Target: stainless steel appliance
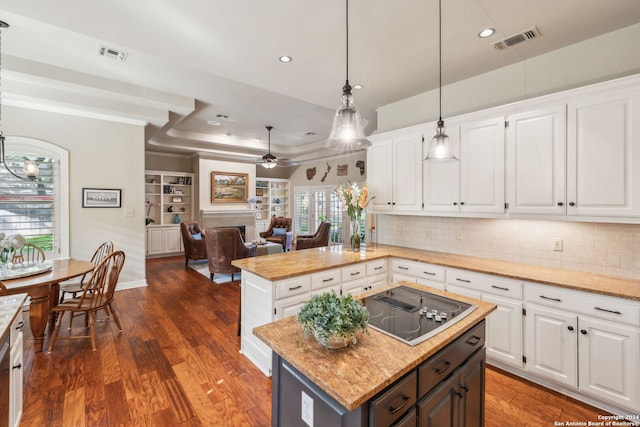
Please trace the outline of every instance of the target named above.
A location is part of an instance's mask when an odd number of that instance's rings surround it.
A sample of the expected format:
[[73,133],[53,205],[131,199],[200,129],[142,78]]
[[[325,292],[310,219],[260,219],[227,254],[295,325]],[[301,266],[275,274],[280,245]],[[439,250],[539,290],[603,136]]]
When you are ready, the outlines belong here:
[[405,286],[400,286],[365,298],[365,305],[370,314],[369,326],[413,346],[424,341],[449,327],[465,317],[476,309],[475,305]]

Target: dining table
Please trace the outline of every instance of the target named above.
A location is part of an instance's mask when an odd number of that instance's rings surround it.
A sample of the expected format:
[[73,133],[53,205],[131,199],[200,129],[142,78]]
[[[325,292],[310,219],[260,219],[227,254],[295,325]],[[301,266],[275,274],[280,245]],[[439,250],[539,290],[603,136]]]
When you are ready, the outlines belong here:
[[58,304],[59,284],[65,281],[85,274],[91,271],[95,266],[92,262],[88,261],[72,259],[55,259],[32,265],[25,266],[14,265],[4,277],[0,279],[6,288],[9,295],[13,294],[26,293],[30,296],[29,320],[33,338],[33,343],[35,352],[41,352],[44,344],[47,323],[50,319],[53,325],[53,317],[50,313],[50,308]]

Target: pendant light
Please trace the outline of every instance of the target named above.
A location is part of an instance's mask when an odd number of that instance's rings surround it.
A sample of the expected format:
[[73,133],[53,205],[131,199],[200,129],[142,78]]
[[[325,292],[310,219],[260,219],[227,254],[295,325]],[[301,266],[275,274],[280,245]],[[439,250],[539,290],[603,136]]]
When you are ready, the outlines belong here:
[[424,160],[458,160],[452,153],[450,149],[449,138],[447,134],[442,117],[442,0],[439,0],[439,119],[437,123],[436,134],[431,141],[429,151]]
[[268,131],[268,153],[263,156],[261,160],[258,161],[264,168],[271,169],[277,166],[278,161],[276,156],[272,155],[270,151],[270,134],[273,127],[271,126],[265,126]]
[[[37,164],[32,161],[24,161],[23,171],[26,177],[21,176],[10,169],[6,162],[5,149],[5,139],[0,126],[0,162],[7,170],[10,174],[19,179],[24,180],[35,180],[39,174],[39,169]],[[1,73],[2,69],[1,62],[2,55],[1,48],[1,29],[10,27],[5,21],[0,21],[0,125],[1,123],[1,110],[2,106],[1,93]]]
[[342,102],[335,115],[331,132],[328,139],[324,144],[325,148],[347,151],[352,151],[368,147],[372,145],[370,141],[365,136],[360,115],[353,105],[353,97],[351,92],[352,88],[349,82],[348,71],[349,73],[349,0],[346,0],[346,81],[343,90],[341,101]]

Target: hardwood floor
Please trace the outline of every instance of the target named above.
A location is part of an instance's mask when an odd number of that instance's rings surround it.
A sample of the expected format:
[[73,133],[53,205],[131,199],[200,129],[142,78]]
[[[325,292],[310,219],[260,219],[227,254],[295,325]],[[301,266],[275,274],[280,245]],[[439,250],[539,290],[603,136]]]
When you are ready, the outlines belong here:
[[[92,353],[88,340],[59,340],[52,354],[34,353],[29,332],[25,336],[24,375],[25,382],[23,426],[269,426],[271,413],[271,381],[239,353],[239,339],[236,335],[239,294],[238,282],[217,285],[190,269],[185,269],[183,257],[147,260],[147,287],[117,292],[115,303],[124,331],[118,335],[114,322],[108,321],[97,325],[98,349]],[[553,426],[555,421],[595,421],[601,411],[494,369],[487,369],[486,426]],[[83,321],[77,317],[73,332],[82,333]],[[64,327],[59,336],[68,334]]]

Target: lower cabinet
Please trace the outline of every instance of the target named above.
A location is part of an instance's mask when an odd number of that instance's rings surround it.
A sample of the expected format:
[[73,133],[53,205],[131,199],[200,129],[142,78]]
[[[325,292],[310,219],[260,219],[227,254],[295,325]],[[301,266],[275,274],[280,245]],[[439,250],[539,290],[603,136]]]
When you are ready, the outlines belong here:
[[23,330],[25,324],[23,320],[22,310],[20,307],[16,316],[10,327],[10,345],[9,350],[10,354],[9,393],[9,427],[19,427],[23,412]]
[[151,256],[160,255],[180,253],[184,250],[179,226],[171,226],[169,227],[147,227],[147,237],[146,252],[147,256]]

